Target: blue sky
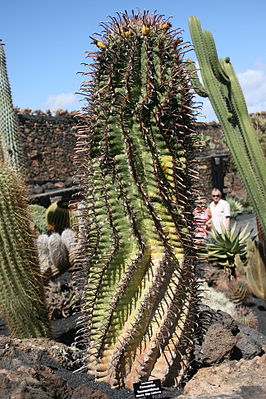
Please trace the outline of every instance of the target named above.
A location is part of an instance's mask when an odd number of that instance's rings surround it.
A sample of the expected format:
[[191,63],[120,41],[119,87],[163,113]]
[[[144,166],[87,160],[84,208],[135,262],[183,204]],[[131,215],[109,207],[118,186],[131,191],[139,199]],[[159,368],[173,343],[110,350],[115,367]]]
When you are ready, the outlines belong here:
[[[211,31],[216,41],[219,57],[223,58],[229,56],[239,78],[250,112],[266,111],[266,53],[265,49],[266,29],[266,0],[245,1],[241,0],[230,0],[218,1],[214,0],[188,1],[169,0],[161,1],[123,0],[102,1],[78,0],[47,0],[43,1],[23,0],[4,0],[1,5],[0,39],[5,43],[5,49],[9,79],[11,86],[14,106],[53,111],[60,108],[69,110],[80,109],[82,105],[81,96],[76,95],[84,78],[76,72],[84,72],[85,51],[93,48],[89,36],[101,31],[98,23],[108,20],[108,16],[126,10],[156,10],[161,14],[172,17],[172,27],[183,29],[183,39],[190,41],[188,18],[193,15],[199,18],[203,28]],[[214,120],[215,116],[207,102],[202,111],[207,118],[199,120]],[[193,51],[189,56],[195,59]]]

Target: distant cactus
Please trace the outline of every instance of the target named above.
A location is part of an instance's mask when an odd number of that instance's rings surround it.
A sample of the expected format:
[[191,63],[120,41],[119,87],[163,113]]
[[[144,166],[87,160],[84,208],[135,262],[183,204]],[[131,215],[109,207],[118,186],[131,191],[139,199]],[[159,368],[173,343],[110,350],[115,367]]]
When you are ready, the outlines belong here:
[[89,96],[89,104],[84,109],[84,126],[80,128],[76,155],[85,154],[82,180],[85,184],[84,198],[86,206],[83,214],[81,231],[86,229],[81,241],[84,251],[78,263],[83,262],[82,270],[87,268],[86,317],[84,321],[88,334],[88,369],[98,380],[110,383],[113,387],[132,386],[134,382],[157,378],[167,385],[178,385],[184,378],[193,348],[193,339],[195,334],[198,294],[195,271],[196,255],[193,234],[193,203],[192,180],[194,175],[192,165],[195,135],[192,96],[190,90],[190,79],[184,59],[185,45],[178,32],[170,30],[171,25],[158,14],[138,13],[130,16],[126,13],[118,16],[105,25],[102,37],[93,40],[99,50],[90,54],[95,61],[92,82],[83,82],[84,95]]
[[21,144],[19,140],[18,127],[18,123],[16,115],[13,106],[10,86],[9,83],[6,66],[6,61],[3,42],[0,39],[0,158],[4,159],[8,164],[14,167],[18,170],[23,166],[23,158],[22,153]]
[[34,204],[30,204],[29,207],[29,211],[31,219],[34,225],[34,227],[39,233],[43,233],[47,231],[47,227],[45,215],[46,211],[46,208],[40,205]]
[[247,245],[247,260],[246,265],[242,263],[241,259],[237,258],[237,271],[240,276],[244,276],[247,280],[254,295],[260,298],[266,298],[266,243],[258,242],[259,241],[248,240]]
[[228,280],[220,281],[218,285],[216,287],[217,290],[223,292],[236,306],[240,306],[244,304],[248,298],[252,295],[252,292],[247,281],[242,279],[237,278],[235,279],[231,279],[229,282]]
[[53,231],[60,234],[66,229],[70,227],[70,215],[68,207],[68,203],[63,201],[64,200],[60,200],[51,204],[47,209],[46,212],[46,216],[47,230],[52,231]]
[[74,264],[73,257],[74,250],[75,246],[75,233],[69,229],[65,229],[61,235],[54,233],[48,236],[47,234],[41,234],[37,239],[37,245],[39,257],[41,271],[45,284],[51,280],[57,277],[67,271]]
[[237,307],[233,313],[232,316],[235,320],[249,327],[254,329],[258,329],[259,325],[259,321],[254,311],[247,306],[239,306],[241,307]]
[[201,96],[208,97],[220,122],[229,148],[239,173],[241,177],[259,220],[261,229],[266,240],[266,171],[266,159],[260,142],[250,119],[243,94],[239,83],[229,58],[219,60],[213,36],[208,30],[202,31],[199,19],[191,16],[189,21],[191,37],[200,67],[203,85],[199,81],[195,67],[193,75],[195,91]]
[[4,318],[12,335],[19,338],[42,337],[46,337],[50,335],[50,331],[48,321],[48,316],[45,304],[44,293],[35,244],[30,228],[30,220],[28,212],[28,204],[25,198],[26,189],[23,184],[23,179],[10,167],[1,162],[0,167],[0,275],[0,311]]

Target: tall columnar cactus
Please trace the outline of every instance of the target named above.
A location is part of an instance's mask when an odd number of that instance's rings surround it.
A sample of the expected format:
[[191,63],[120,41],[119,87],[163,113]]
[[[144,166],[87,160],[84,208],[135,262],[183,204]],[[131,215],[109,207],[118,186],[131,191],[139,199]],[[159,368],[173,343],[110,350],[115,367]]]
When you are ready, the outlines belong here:
[[4,49],[4,45],[0,39],[0,158],[2,158],[10,165],[18,169],[22,167],[22,152],[21,145],[19,142],[18,127],[18,123],[16,115],[13,106],[10,86],[9,83],[6,66],[6,61]]
[[192,40],[200,67],[202,79],[204,87],[200,83],[194,70],[194,80],[195,88],[199,95],[208,97],[220,122],[229,148],[257,215],[259,219],[264,237],[266,237],[266,172],[266,160],[260,142],[249,117],[244,97],[239,83],[232,66],[229,58],[222,59],[218,59],[216,47],[212,34],[208,30],[202,31],[200,21],[195,17],[190,17],[190,30]]
[[193,112],[193,103],[186,63],[183,58],[186,46],[177,31],[171,31],[171,24],[156,14],[140,13],[129,16],[126,12],[106,23],[101,38],[93,39],[99,50],[88,55],[93,58],[92,73],[92,79],[83,83],[84,94],[88,96],[88,106],[84,108],[85,125],[80,128],[76,155],[85,154],[80,176],[85,185],[84,204],[86,211],[82,218],[80,232],[84,234],[80,244],[85,249],[78,260],[87,271],[84,329],[88,338],[88,370],[100,381],[105,381],[116,387],[126,386],[132,388],[133,383],[159,377],[167,385],[179,384],[185,375],[192,351],[198,298],[195,271],[192,207],[193,200],[192,185],[193,176],[192,165],[194,147]]
[[29,220],[29,216],[27,212],[27,202],[25,199],[25,189],[22,184],[20,176],[10,167],[0,161],[0,313],[5,319],[11,334],[15,337],[21,338],[40,337],[46,337],[50,335],[48,321],[48,317],[44,302],[44,294],[40,272],[38,264],[37,252],[35,249],[34,238],[30,233]]

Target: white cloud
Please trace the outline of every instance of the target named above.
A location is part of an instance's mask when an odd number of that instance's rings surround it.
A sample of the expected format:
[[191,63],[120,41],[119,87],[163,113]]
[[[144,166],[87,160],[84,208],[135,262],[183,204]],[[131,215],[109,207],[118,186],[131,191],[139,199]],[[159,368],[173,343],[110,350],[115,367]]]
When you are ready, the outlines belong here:
[[73,109],[73,107],[76,103],[76,108],[78,108],[77,100],[76,96],[72,93],[62,93],[53,96],[49,96],[47,100],[43,103],[42,107],[44,110],[48,110],[55,111],[59,109]]
[[[266,111],[266,71],[262,69],[247,70],[242,73],[237,73],[240,85],[242,89],[249,113],[259,112]],[[217,122],[217,118],[213,110],[209,100],[206,98],[201,98],[197,96],[195,101],[199,101],[203,103],[202,111],[200,112],[206,117],[198,117],[199,121],[205,122],[216,120]]]
[[247,105],[249,113],[257,112],[266,111],[266,72],[262,70],[247,70],[247,71],[237,74],[240,84],[242,88]]

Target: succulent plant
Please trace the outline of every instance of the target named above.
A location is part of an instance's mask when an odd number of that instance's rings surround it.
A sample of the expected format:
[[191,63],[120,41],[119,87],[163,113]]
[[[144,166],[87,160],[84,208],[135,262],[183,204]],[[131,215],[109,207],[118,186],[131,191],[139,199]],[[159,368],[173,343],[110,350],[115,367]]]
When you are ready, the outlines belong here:
[[257,316],[254,311],[247,306],[238,306],[240,307],[236,307],[234,312],[232,313],[232,317],[237,321],[249,327],[254,329],[258,329],[259,325],[259,321]]
[[191,16],[189,21],[191,37],[200,67],[203,85],[200,82],[197,76],[196,68],[191,63],[191,71],[194,67],[193,77],[195,90],[201,96],[209,97],[210,101],[221,124],[228,146],[252,204],[259,220],[261,229],[265,239],[266,237],[266,176],[265,172],[266,166],[266,159],[259,139],[250,119],[243,94],[239,83],[230,61],[229,57],[219,60],[213,36],[208,30],[202,31],[199,19]]
[[23,162],[22,149],[18,129],[18,123],[16,115],[13,106],[11,92],[7,72],[6,64],[6,60],[3,43],[0,39],[0,158],[4,159],[8,164],[14,167],[19,170],[23,166]]
[[236,306],[240,306],[244,304],[248,298],[252,295],[252,292],[247,281],[247,280],[246,280],[238,278],[234,279],[229,280],[231,281],[224,280],[222,283],[221,280],[217,286],[216,285],[216,290],[223,292]]
[[40,263],[40,267],[43,278],[45,284],[52,279],[54,279],[68,270],[74,263],[73,256],[73,252],[75,252],[75,233],[70,229],[65,229],[60,236],[58,233],[52,233],[51,235],[45,234],[38,235],[37,242],[38,254]]
[[244,209],[241,202],[236,199],[237,198],[229,197],[227,195],[226,199],[230,206],[230,214],[231,218],[235,218],[239,215],[242,214]]
[[47,208],[46,213],[46,218],[47,228],[49,231],[53,231],[60,234],[66,229],[70,228],[70,213],[68,207],[68,202],[63,202],[65,201],[61,200],[53,203]]
[[88,100],[88,105],[83,108],[83,125],[79,128],[77,151],[81,165],[80,178],[85,187],[84,194],[85,207],[81,221],[79,246],[83,249],[77,262],[83,270],[87,270],[85,314],[83,327],[88,337],[88,372],[96,376],[97,381],[106,381],[114,387],[126,386],[132,388],[133,383],[159,377],[165,385],[178,385],[186,373],[193,347],[193,338],[195,334],[198,297],[195,270],[196,263],[192,212],[194,197],[192,192],[194,143],[195,139],[193,99],[190,89],[190,78],[184,58],[186,47],[178,31],[171,30],[171,24],[160,15],[139,12],[130,16],[126,13],[111,18],[110,23],[104,24],[102,36],[93,39],[98,51],[89,53],[95,62],[88,73],[92,80],[84,82],[82,89]]
[[218,292],[215,288],[208,286],[208,285],[205,281],[201,281],[200,283],[201,295],[201,301],[205,304],[211,308],[215,310],[221,310],[231,315],[235,312],[235,305],[223,292],[219,291]]
[[237,268],[239,275],[247,279],[247,280],[254,295],[260,298],[266,298],[266,243],[261,242],[249,239],[247,242],[247,262],[243,263],[239,256],[236,260]]
[[51,282],[45,287],[45,294],[46,294],[49,317],[50,320],[56,320],[69,317],[76,313],[80,309],[81,297],[79,292],[76,288],[75,284],[72,279],[70,281],[63,283],[59,281]]
[[50,336],[47,311],[45,303],[42,281],[34,239],[30,227],[30,218],[28,212],[28,204],[25,198],[26,188],[23,184],[23,179],[10,167],[1,162],[0,167],[0,275],[0,311],[6,322],[9,330],[12,335],[19,338],[41,337]]
[[45,215],[46,211],[46,208],[40,205],[36,204],[30,204],[29,207],[29,211],[33,224],[34,222],[34,227],[36,228],[39,233],[43,233],[47,231],[47,227]]
[[213,241],[213,242],[207,244],[207,248],[208,252],[207,255],[210,262],[218,266],[225,268],[229,272],[229,277],[236,277],[236,256],[238,255],[242,262],[246,263],[247,250],[246,252],[247,239],[251,236],[252,232],[246,230],[248,229],[248,225],[236,231],[236,222],[233,226],[228,232],[224,227],[221,233],[215,230],[209,233]]

